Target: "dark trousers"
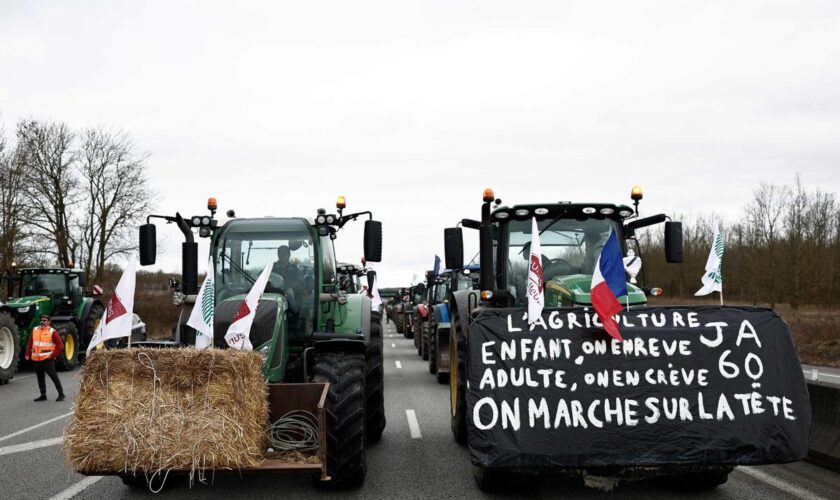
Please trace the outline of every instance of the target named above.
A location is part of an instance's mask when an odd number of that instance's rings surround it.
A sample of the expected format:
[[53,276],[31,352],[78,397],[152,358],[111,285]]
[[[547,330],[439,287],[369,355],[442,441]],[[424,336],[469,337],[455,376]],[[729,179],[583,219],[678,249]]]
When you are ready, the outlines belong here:
[[38,385],[41,395],[46,395],[45,372],[53,382],[59,395],[63,395],[63,389],[59,378],[56,372],[54,359],[46,359],[48,360],[39,361],[34,363],[35,367]]

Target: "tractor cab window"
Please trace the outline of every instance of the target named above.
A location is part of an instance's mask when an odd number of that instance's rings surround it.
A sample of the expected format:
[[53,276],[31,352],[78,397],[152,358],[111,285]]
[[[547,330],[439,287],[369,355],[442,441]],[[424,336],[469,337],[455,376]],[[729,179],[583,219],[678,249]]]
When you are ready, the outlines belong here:
[[[538,221],[538,227],[540,231],[541,257],[544,281],[548,281],[555,277],[580,274],[590,276],[593,272],[595,263],[611,231],[621,234],[619,224],[615,221],[607,218],[561,219],[555,221],[549,217]],[[513,294],[517,305],[524,305],[530,254],[532,221],[528,220],[512,220],[507,224],[509,233],[508,244],[507,284],[509,291]]]
[[327,236],[321,236],[321,246],[323,255],[322,259],[323,263],[323,270],[322,283],[328,285],[337,283],[336,262],[333,241]]
[[79,284],[79,276],[72,274],[68,276],[68,280],[67,282],[69,291],[68,295],[73,298],[75,304],[82,296],[82,292],[81,288]]
[[437,284],[435,288],[435,303],[442,303],[446,298],[448,294],[449,284],[448,280]]
[[216,303],[235,297],[240,300],[249,291],[256,280],[268,265],[271,269],[264,293],[279,293],[285,295],[288,306],[287,313],[290,335],[303,334],[307,325],[311,325],[315,299],[317,295],[314,283],[315,248],[307,226],[304,221],[290,220],[276,220],[256,221],[244,219],[231,225],[224,233],[220,234],[214,250]]
[[23,296],[64,296],[66,292],[65,274],[23,274],[21,283]]
[[474,282],[477,286],[477,281],[479,277],[479,273],[471,274],[458,273],[456,280],[456,290],[472,290],[474,287]]

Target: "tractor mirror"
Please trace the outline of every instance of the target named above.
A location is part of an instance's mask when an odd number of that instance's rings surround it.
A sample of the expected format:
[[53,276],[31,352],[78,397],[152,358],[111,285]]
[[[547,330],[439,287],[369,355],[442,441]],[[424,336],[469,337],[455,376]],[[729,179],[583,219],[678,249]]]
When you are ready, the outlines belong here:
[[141,266],[151,265],[155,263],[156,259],[156,228],[154,224],[145,224],[140,226],[139,242],[140,252],[140,262]]
[[365,221],[364,234],[364,254],[366,262],[381,262],[382,246],[382,225],[380,221],[370,220]]
[[373,288],[375,283],[376,273],[375,271],[368,271],[366,276],[368,285],[368,291],[373,294]]
[[683,260],[683,235],[681,222],[670,221],[665,223],[665,234],[664,239],[666,259],[667,263],[681,263]]
[[461,228],[456,227],[454,228],[444,228],[445,266],[449,269],[456,269],[463,268],[463,234]]

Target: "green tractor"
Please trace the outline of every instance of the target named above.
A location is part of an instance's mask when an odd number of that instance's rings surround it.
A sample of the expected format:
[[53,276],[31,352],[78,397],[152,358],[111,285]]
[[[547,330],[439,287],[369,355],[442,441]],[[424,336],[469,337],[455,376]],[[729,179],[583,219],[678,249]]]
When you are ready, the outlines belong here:
[[[271,264],[272,270],[249,334],[253,349],[264,357],[263,373],[269,388],[269,405],[296,405],[301,393],[316,392],[315,402],[324,386],[325,390],[325,462],[321,477],[341,486],[355,486],[363,483],[366,473],[365,445],[379,441],[385,426],[382,359],[382,326],[378,311],[372,311],[370,298],[363,294],[347,294],[340,286],[333,242],[339,229],[365,215],[364,254],[367,262],[381,261],[381,223],[372,219],[370,211],[344,215],[343,196],[337,204],[337,214],[329,214],[321,208],[313,219],[268,217],[238,219],[232,210],[227,212],[229,220],[221,225],[215,218],[215,198],[208,202],[209,215],[191,217],[150,215],[177,224],[186,239],[182,246],[183,281],[180,285],[182,319],[176,327],[174,340],[162,342],[146,341],[138,345],[190,346],[195,344],[195,331],[185,324],[198,293],[197,266],[198,253],[193,230],[201,237],[210,238],[210,267],[207,272],[214,277],[214,348],[228,348],[224,336],[242,302],[263,269]],[[148,222],[140,228],[141,265],[155,264],[156,227]],[[286,464],[273,470],[295,470],[296,464]],[[138,478],[124,477],[124,482],[133,485]],[[312,465],[299,465],[301,470],[311,469]]]
[[38,325],[39,315],[46,314],[52,316],[52,325],[58,332],[64,343],[64,350],[57,360],[56,368],[61,371],[71,370],[79,365],[80,361],[104,311],[104,306],[98,298],[87,296],[83,293],[85,274],[82,270],[67,268],[28,268],[7,274],[9,300],[0,307],[0,384],[7,383],[14,375],[25,351],[32,329]]

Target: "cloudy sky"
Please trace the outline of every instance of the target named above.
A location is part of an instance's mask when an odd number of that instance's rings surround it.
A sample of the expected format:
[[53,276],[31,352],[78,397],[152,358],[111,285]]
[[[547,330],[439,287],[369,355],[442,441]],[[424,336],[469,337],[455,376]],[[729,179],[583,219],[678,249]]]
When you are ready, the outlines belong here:
[[[477,217],[483,188],[491,186],[506,203],[562,200],[627,202],[631,185],[645,187],[644,213],[718,213],[733,221],[760,182],[789,183],[798,170],[807,186],[840,191],[840,3],[804,1],[523,2],[471,0],[408,1],[126,2],[0,0],[0,121],[9,133],[21,117],[62,120],[74,127],[101,126],[125,130],[150,157],[149,180],[159,195],[158,213],[203,214],[207,196],[218,197],[221,211],[234,208],[239,216],[312,216],[318,207],[332,208],[336,194],[348,196],[348,210],[372,210],[385,227],[384,262],[377,265],[383,285],[403,285],[430,266],[435,252],[442,254],[442,229],[463,217]],[[361,223],[336,240],[339,260],[357,262],[362,252]],[[170,226],[157,232],[169,242],[160,266],[175,271],[179,267],[178,232]]]

